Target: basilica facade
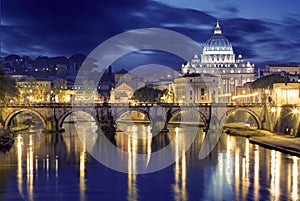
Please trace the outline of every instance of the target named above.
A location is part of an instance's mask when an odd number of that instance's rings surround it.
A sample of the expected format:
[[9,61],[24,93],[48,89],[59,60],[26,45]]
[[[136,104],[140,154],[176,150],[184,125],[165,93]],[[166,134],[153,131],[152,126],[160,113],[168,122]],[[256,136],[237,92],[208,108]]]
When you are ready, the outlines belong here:
[[183,64],[181,69],[184,76],[187,77],[190,75],[194,77],[196,73],[197,74],[203,76],[210,74],[218,77],[218,82],[219,86],[214,99],[219,100],[224,99],[231,102],[233,96],[237,95],[237,87],[243,86],[246,82],[253,82],[255,79],[254,68],[254,64],[244,60],[240,53],[237,57],[235,54],[231,42],[223,35],[221,27],[218,21],[217,23],[212,36],[207,40],[205,44],[201,55],[194,55],[194,58],[189,62]]

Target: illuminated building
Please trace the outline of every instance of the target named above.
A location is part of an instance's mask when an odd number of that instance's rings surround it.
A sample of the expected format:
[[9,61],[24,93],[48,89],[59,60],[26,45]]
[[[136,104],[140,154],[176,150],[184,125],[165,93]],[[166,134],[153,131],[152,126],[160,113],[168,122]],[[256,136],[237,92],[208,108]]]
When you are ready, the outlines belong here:
[[38,81],[34,80],[30,81],[23,81],[19,80],[21,81],[16,82],[17,88],[19,89],[20,95],[20,102],[24,103],[35,102],[43,102],[50,101],[51,83],[51,81]]
[[176,78],[174,80],[173,84],[171,85],[173,89],[172,88],[174,95],[174,100],[172,101],[179,103],[201,103],[216,102],[216,95],[219,83],[219,81],[218,77],[210,74],[198,74],[192,73],[194,74],[187,74],[182,77]]
[[273,89],[272,98],[275,103],[280,105],[287,104],[300,104],[300,83],[274,83],[273,85]]
[[285,65],[266,65],[266,72],[264,74],[268,75],[268,74],[285,73],[292,75],[295,75],[300,74],[300,65],[298,64],[299,65],[293,64],[289,64]]
[[[184,65],[182,65],[182,73],[186,75],[196,73],[212,74],[220,77],[220,89],[217,96],[236,95],[236,90],[237,86],[243,86],[247,82],[253,82],[255,79],[254,68],[254,64],[245,61],[240,53],[237,59],[233,49],[233,47],[229,40],[222,34],[222,30],[218,21],[214,30],[214,34],[207,40],[203,48],[202,54],[200,56],[196,55],[194,57],[191,61]],[[231,98],[227,98],[226,101],[231,101]]]
[[129,101],[133,95],[134,91],[134,90],[131,86],[124,82],[123,82],[114,89],[111,90],[110,98],[110,102],[115,103],[129,103]]

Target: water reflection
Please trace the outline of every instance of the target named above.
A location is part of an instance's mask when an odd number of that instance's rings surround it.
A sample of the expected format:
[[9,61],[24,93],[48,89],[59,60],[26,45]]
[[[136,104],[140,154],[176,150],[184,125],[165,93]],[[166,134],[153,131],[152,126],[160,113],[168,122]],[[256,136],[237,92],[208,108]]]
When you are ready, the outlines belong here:
[[29,200],[33,200],[33,161],[34,163],[33,156],[33,144],[32,135],[30,135],[29,138],[29,143],[27,149],[28,149],[27,156],[27,186],[28,198]]
[[23,192],[23,172],[22,163],[23,165],[22,160],[22,153],[23,139],[20,134],[19,136],[18,134],[17,141],[17,162],[18,166],[17,171],[17,180],[18,190],[21,196],[24,197]]
[[85,145],[84,147],[83,145],[82,150],[80,153],[80,163],[79,167],[80,169],[79,180],[80,196],[80,197],[82,201],[86,200],[85,197],[86,184],[85,183],[85,166],[86,158]]
[[281,153],[277,151],[273,150],[271,150],[271,173],[270,188],[271,196],[270,194],[270,199],[273,200],[279,200],[280,196],[279,198],[281,192],[280,191],[280,176],[281,158]]
[[299,172],[298,163],[298,158],[294,156],[293,157],[292,175],[292,197],[294,200],[298,200],[299,199],[298,190],[299,190],[298,187],[298,173],[299,175],[298,170]]
[[136,177],[137,175],[135,174],[136,170],[136,163],[137,145],[137,139],[135,138],[136,134],[136,131],[133,127],[133,133],[134,133],[132,138],[128,138],[128,148],[127,146],[128,154],[128,183],[128,200],[131,201],[136,201],[137,199],[137,194]]
[[[175,154],[176,159],[177,159],[175,163],[174,170],[175,184],[173,188],[175,200],[178,201],[185,201],[187,200],[186,181],[187,174],[186,159],[186,153],[184,152],[181,159],[179,159],[180,154],[179,151],[179,141],[184,139],[180,139],[179,136],[179,129],[180,128],[176,127],[175,132]],[[180,167],[180,162],[181,164],[181,170]]]
[[259,182],[259,177],[260,179],[259,172],[260,163],[259,160],[259,146],[257,145],[255,145],[254,152],[254,198],[255,200],[259,200],[259,187],[260,189]]
[[[250,143],[248,139],[223,135],[214,151],[205,159],[199,161],[198,156],[203,140],[204,132],[200,131],[194,143],[188,152],[184,152],[186,136],[189,128],[182,128],[170,127],[170,134],[153,136],[150,127],[141,124],[134,127],[127,128],[133,135],[128,135],[119,131],[115,137],[115,146],[127,153],[128,157],[123,159],[129,174],[118,173],[99,164],[86,150],[84,141],[96,141],[102,138],[88,128],[84,129],[78,132],[87,132],[79,139],[73,124],[65,124],[66,132],[60,135],[50,136],[37,132],[28,133],[24,132],[16,135],[14,146],[8,154],[0,153],[1,161],[0,170],[8,167],[12,170],[8,175],[7,188],[7,193],[3,194],[1,198],[15,200],[21,199],[30,200],[41,200],[46,197],[50,200],[63,199],[82,200],[118,200],[242,200],[299,200],[299,158],[281,153],[277,151],[266,149]],[[145,167],[151,163],[151,155],[170,143],[174,142],[174,153],[175,163],[164,170],[146,175],[136,175],[137,165],[143,164]],[[148,197],[156,186],[160,186],[156,198]],[[140,153],[146,154],[143,161],[137,161]],[[82,126],[90,127],[90,123]],[[143,140],[136,137],[142,136]]]

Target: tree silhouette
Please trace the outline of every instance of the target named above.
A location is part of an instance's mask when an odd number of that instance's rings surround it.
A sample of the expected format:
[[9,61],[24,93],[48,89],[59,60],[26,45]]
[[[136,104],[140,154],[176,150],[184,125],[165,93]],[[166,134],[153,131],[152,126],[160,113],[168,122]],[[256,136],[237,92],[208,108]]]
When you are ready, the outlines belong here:
[[289,78],[274,74],[272,75],[266,76],[256,80],[256,81],[253,82],[252,86],[254,89],[261,88],[267,88],[272,89],[274,83],[285,83],[289,82]]

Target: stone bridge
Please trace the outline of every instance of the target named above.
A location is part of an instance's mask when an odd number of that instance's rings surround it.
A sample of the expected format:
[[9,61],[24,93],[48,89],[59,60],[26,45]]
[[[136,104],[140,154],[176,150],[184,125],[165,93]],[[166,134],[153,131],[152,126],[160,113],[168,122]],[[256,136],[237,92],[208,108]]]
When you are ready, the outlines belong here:
[[122,115],[130,111],[136,111],[145,115],[145,117],[153,123],[158,119],[164,118],[165,123],[165,127],[177,114],[185,112],[196,113],[200,116],[199,121],[204,123],[206,128],[219,129],[223,124],[226,118],[231,114],[237,111],[242,111],[251,115],[255,120],[257,124],[257,127],[261,129],[272,130],[271,106],[264,104],[222,104],[218,103],[180,104],[175,103],[173,104],[166,103],[160,104],[150,103],[128,104],[93,103],[87,103],[83,104],[77,103],[70,104],[62,103],[37,103],[35,104],[16,104],[1,106],[2,119],[1,117],[2,126],[6,129],[10,129],[11,122],[14,117],[23,112],[28,112],[33,113],[38,116],[43,124],[45,131],[61,131],[63,123],[66,117],[75,112],[78,111],[84,112],[90,114],[95,120],[101,124],[105,120],[110,119],[114,121],[118,119]]

